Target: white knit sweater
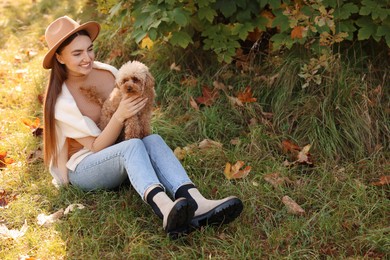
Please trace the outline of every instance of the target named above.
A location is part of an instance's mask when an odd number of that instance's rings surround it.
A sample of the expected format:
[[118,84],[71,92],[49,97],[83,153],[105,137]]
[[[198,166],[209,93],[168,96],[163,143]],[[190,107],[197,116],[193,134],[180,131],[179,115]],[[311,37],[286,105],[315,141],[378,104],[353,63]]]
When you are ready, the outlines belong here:
[[[67,138],[76,139],[91,136],[97,137],[101,132],[101,131],[92,119],[86,116],[82,115],[73,97],[64,82],[62,86],[62,93],[58,96],[55,107],[55,120],[56,136],[58,144],[57,148],[58,158],[58,165],[55,167],[51,162],[50,167],[50,172],[53,178],[53,184],[57,186],[65,185],[69,183],[68,174],[69,169],[73,171],[81,160],[92,153],[89,149],[84,148],[74,154],[68,159],[68,151]],[[110,72],[116,77],[117,69],[113,66],[95,61],[93,67],[97,69],[102,69]]]

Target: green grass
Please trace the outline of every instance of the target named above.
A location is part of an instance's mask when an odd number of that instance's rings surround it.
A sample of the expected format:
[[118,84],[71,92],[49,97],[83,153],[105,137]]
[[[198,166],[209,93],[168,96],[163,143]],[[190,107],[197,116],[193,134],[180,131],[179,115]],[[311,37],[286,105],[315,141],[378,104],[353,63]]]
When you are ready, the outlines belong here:
[[[385,62],[379,67],[361,65],[376,61],[367,57],[364,62],[353,63],[342,57],[339,68],[324,75],[324,85],[301,89],[302,80],[297,75],[305,60],[294,50],[282,57],[269,57],[261,64],[254,64],[254,71],[242,73],[233,66],[222,66],[200,63],[204,57],[197,56],[195,65],[190,62],[191,52],[181,56],[182,72],[170,71],[168,66],[179,56],[175,53],[162,61],[163,54],[152,53],[145,59],[160,58],[151,67],[157,81],[158,107],[153,120],[153,131],[162,135],[172,149],[195,144],[207,138],[223,143],[223,149],[195,149],[181,161],[189,175],[207,197],[217,199],[230,195],[240,196],[244,204],[244,211],[236,221],[226,226],[205,228],[173,242],[165,236],[161,222],[133,189],[126,185],[115,191],[99,191],[86,193],[71,187],[58,190],[51,184],[51,178],[41,159],[31,162],[30,154],[42,146],[41,137],[34,137],[29,128],[22,123],[22,118],[42,117],[42,108],[37,96],[43,92],[48,73],[41,68],[41,59],[46,49],[40,39],[48,22],[57,16],[67,14],[84,20],[105,18],[94,13],[93,3],[86,1],[64,1],[61,5],[45,0],[35,2],[19,0],[1,6],[2,19],[9,20],[6,26],[1,25],[0,74],[0,149],[16,162],[0,170],[0,189],[15,195],[6,208],[0,208],[0,223],[11,229],[20,229],[26,219],[29,227],[25,235],[17,240],[0,239],[0,259],[16,259],[20,256],[28,255],[37,259],[319,259],[386,259],[390,250],[390,186],[375,186],[371,184],[381,176],[389,174],[389,109],[388,66]],[[234,87],[226,93],[233,95],[247,86],[251,86],[258,101],[240,108],[231,106],[224,94],[211,106],[195,111],[189,104],[190,98],[200,96],[202,85],[212,86],[214,79]],[[283,139],[293,140],[302,146],[311,143],[314,167],[299,165],[289,168],[282,165],[286,157],[280,145]],[[48,228],[37,225],[37,216],[42,213],[50,214],[73,203],[83,204],[86,209],[76,210]],[[253,169],[246,178],[232,181],[226,179],[223,173],[226,162],[234,163],[241,159]],[[301,217],[290,214],[280,199],[287,194],[306,211]],[[264,174],[276,173],[289,178],[290,183],[275,187],[265,181]],[[196,86],[190,87],[181,85],[182,78],[194,75],[198,81]],[[259,74],[268,77],[278,74],[274,83],[270,84],[259,78]],[[103,60],[109,56],[110,49],[103,49],[98,55]],[[37,51],[37,56],[29,57],[26,50]],[[383,91],[379,94],[374,91],[379,84]],[[125,57],[111,62],[117,66]],[[230,143],[232,139],[240,140],[235,144]],[[264,115],[272,112],[272,118]],[[258,124],[250,123],[255,118]],[[114,49],[115,41],[110,43]]]

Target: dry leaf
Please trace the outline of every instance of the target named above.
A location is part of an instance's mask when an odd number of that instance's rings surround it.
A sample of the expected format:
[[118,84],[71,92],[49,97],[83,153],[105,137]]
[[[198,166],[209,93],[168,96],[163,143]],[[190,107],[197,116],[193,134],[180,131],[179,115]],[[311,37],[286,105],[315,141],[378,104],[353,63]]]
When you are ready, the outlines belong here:
[[226,95],[231,105],[243,106],[243,103],[236,97],[231,96],[227,95]]
[[298,163],[305,163],[310,165],[314,164],[310,161],[310,155],[309,151],[311,147],[311,146],[309,143],[308,145],[304,146],[300,152],[298,153],[297,160]]
[[305,212],[295,201],[288,196],[287,195],[282,198],[283,205],[284,204],[287,208],[288,212],[293,214],[296,215],[303,215]]
[[390,183],[390,175],[385,176],[385,175],[381,176],[379,179],[379,181],[375,182],[372,183],[372,185],[379,186],[389,185]]
[[80,209],[84,209],[85,207],[84,205],[80,204],[72,204],[68,206],[64,211],[64,215],[66,215],[75,210],[75,208]]
[[27,162],[31,164],[32,163],[36,162],[37,160],[41,160],[45,159],[43,157],[43,153],[41,149],[42,148],[38,148],[37,150],[31,152],[28,157]]
[[192,87],[196,87],[198,83],[198,79],[195,77],[191,75],[189,76],[188,76],[183,79],[182,79],[180,83],[185,86]]
[[264,175],[264,180],[271,184],[272,186],[276,188],[287,183],[291,183],[291,180],[287,177],[281,177],[279,173],[275,172],[276,173],[272,173]]
[[18,258],[18,260],[40,260],[36,258],[37,257],[26,255],[19,255]]
[[247,103],[256,102],[257,99],[253,97],[252,91],[250,87],[248,85],[243,92],[238,93],[237,98],[243,103]]
[[311,166],[314,164],[311,160],[311,155],[309,151],[311,147],[311,143],[307,145],[302,148],[292,142],[288,140],[284,140],[283,142],[282,140],[282,146],[283,152],[289,155],[290,155],[292,162],[290,162],[287,160],[283,163],[285,167],[286,166],[291,166],[297,164],[306,164]]
[[37,221],[38,225],[43,226],[49,226],[53,223],[57,221],[74,210],[75,208],[80,209],[84,209],[85,207],[84,205],[80,204],[70,204],[65,210],[62,208],[50,215],[40,214],[37,217]]
[[199,111],[199,107],[195,100],[194,100],[192,96],[190,99],[190,106],[196,110],[197,111]]
[[7,156],[7,152],[5,151],[1,151],[0,149],[0,169],[3,168],[7,167],[6,166],[11,164],[15,162],[14,161],[12,158],[8,158]]
[[175,62],[170,65],[170,70],[179,71],[181,71],[181,66],[176,64]]
[[248,175],[251,170],[251,166],[246,166],[244,169],[240,170],[244,165],[245,163],[242,161],[238,161],[233,165],[231,165],[228,161],[225,166],[224,174],[227,179],[235,179],[244,178]]
[[230,144],[235,145],[239,145],[241,142],[239,138],[240,137],[237,137],[235,138],[231,140],[230,139]]
[[202,149],[218,148],[218,149],[222,148],[223,145],[220,143],[209,139],[205,139],[199,143],[199,148]]
[[187,155],[192,153],[194,148],[196,148],[196,144],[191,144],[182,148],[180,147],[175,148],[174,153],[176,157],[180,160],[183,160]]
[[299,151],[302,149],[299,146],[292,142],[288,140],[283,140],[282,143],[282,148],[285,153],[290,152],[294,152]]
[[221,90],[226,91],[227,89],[226,85],[223,83],[218,81],[214,81],[213,84],[214,88],[217,89]]
[[301,26],[296,26],[296,28],[295,26],[291,32],[291,39],[296,39],[294,38],[301,39],[303,38],[304,30],[305,32],[305,27]]
[[17,195],[14,193],[10,193],[3,189],[0,189],[0,209],[4,208],[2,209],[8,208],[8,204],[14,200],[16,199]]
[[202,92],[203,96],[198,97],[195,99],[197,103],[199,103],[207,106],[211,106],[214,102],[219,96],[219,92],[218,89],[214,89],[212,90],[206,86],[205,85],[202,89]]
[[59,220],[64,214],[64,209],[61,208],[61,209],[50,215],[40,214],[37,217],[37,221],[38,225],[47,227],[51,225],[53,223]]
[[180,147],[176,147],[174,150],[174,154],[178,160],[182,161],[186,156],[187,154],[185,150]]
[[26,219],[24,223],[20,230],[9,230],[4,224],[0,225],[0,238],[3,239],[9,239],[11,238],[15,240],[19,238],[20,237],[24,236],[28,228],[27,221]]
[[28,118],[26,118],[22,119],[22,121],[25,125],[29,127],[33,135],[37,137],[40,136],[42,136],[43,132],[43,128],[40,125],[40,119],[38,118],[34,118],[36,119],[32,120]]

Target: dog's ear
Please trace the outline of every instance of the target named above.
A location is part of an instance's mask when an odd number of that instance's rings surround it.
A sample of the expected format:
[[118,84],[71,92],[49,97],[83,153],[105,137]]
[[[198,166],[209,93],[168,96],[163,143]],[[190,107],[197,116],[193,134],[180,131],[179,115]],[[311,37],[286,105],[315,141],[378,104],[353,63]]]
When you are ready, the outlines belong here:
[[153,77],[149,71],[146,73],[145,84],[148,87],[152,87],[150,88],[154,87],[155,81],[154,77]]

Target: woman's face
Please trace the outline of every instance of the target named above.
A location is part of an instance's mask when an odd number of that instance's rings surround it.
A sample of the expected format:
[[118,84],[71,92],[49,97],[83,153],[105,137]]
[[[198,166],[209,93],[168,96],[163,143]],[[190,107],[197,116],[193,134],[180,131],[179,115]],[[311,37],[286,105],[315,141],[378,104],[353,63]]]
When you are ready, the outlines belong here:
[[92,71],[92,67],[95,56],[93,49],[93,45],[91,40],[89,36],[83,35],[79,35],[74,38],[72,42],[63,48],[62,52],[56,54],[56,58],[60,63],[65,65],[67,69],[68,75],[73,76],[83,76],[87,75]]

